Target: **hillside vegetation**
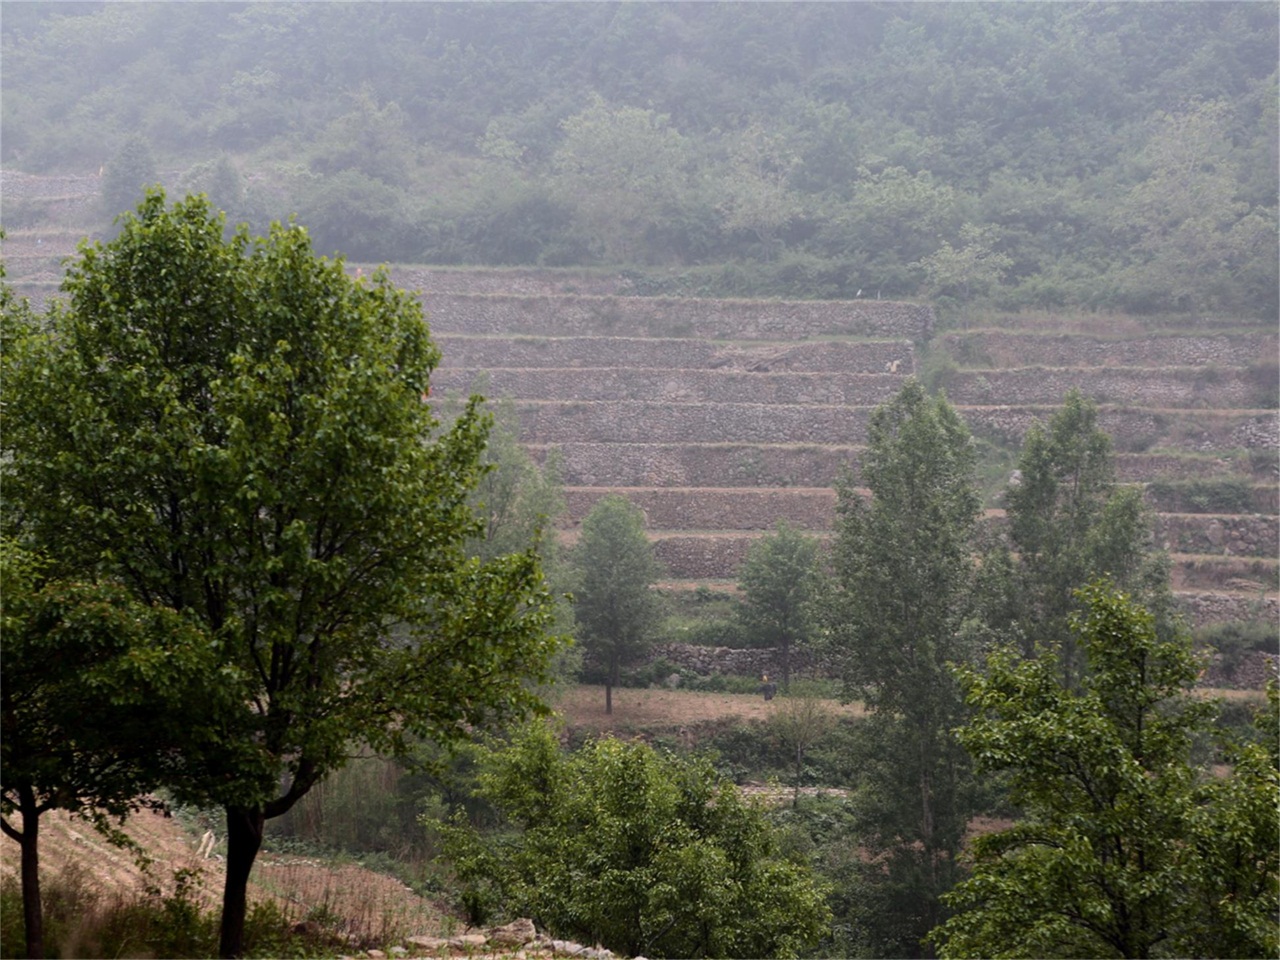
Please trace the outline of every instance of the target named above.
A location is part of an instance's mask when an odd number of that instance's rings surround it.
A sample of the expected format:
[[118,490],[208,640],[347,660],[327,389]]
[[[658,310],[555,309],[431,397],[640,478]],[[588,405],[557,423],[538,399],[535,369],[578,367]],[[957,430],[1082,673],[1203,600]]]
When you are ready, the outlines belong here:
[[[103,170],[113,186],[97,222],[105,226],[142,179],[209,191],[217,204],[257,224],[297,212],[323,252],[340,250],[354,259],[457,264],[623,265],[635,271],[640,292],[841,297],[932,296],[950,302],[989,296],[1008,308],[1064,306],[1274,316],[1277,308],[1277,22],[1271,5],[1246,3],[1124,4],[126,4],[14,5],[3,21],[3,161],[9,171],[85,173]],[[47,206],[6,193],[4,219],[10,230],[46,223]]]

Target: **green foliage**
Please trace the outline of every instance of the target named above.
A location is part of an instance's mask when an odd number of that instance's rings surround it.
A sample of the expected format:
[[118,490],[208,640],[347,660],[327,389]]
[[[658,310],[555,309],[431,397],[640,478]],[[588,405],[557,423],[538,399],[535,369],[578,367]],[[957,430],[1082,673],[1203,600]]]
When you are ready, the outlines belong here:
[[1252,513],[1257,509],[1253,488],[1247,480],[1238,478],[1173,482],[1169,481],[1153,481],[1146,485],[1146,499],[1156,508],[1166,512],[1209,513]]
[[1031,657],[1042,644],[1061,644],[1061,666],[1070,676],[1079,672],[1080,663],[1068,630],[1069,617],[1081,609],[1072,591],[1098,576],[1110,576],[1122,588],[1140,592],[1168,633],[1172,616],[1165,557],[1150,553],[1150,521],[1138,490],[1116,484],[1110,438],[1099,427],[1097,405],[1073,389],[1046,426],[1035,423],[1027,433],[1017,465],[1022,479],[1005,493],[1012,545],[1020,561],[1008,588],[1021,607],[1011,624],[992,624],[1020,637],[1025,654]]
[[423,396],[438,358],[416,302],[378,273],[370,282],[350,279],[338,263],[315,258],[305,230],[279,226],[255,241],[241,228],[229,240],[201,197],[169,207],[155,191],[110,244],[84,246],[65,283],[70,303],[49,316],[50,333],[6,361],[5,496],[23,516],[25,531],[62,569],[113,573],[136,599],[170,606],[208,635],[220,661],[208,681],[238,706],[189,774],[171,784],[179,796],[212,796],[244,819],[253,847],[246,851],[232,835],[229,862],[252,864],[264,819],[284,812],[326,773],[347,761],[353,740],[377,751],[404,752],[415,737],[453,742],[470,729],[541,707],[531,681],[543,680],[558,641],[545,633],[550,603],[533,550],[485,561],[467,556],[466,542],[479,528],[465,502],[481,475],[488,420],[474,400],[448,431],[439,431]]
[[919,951],[918,940],[939,919],[938,896],[950,887],[958,871],[957,856],[965,823],[966,761],[950,731],[962,718],[961,697],[948,665],[970,658],[969,635],[963,630],[974,577],[971,544],[980,504],[973,483],[975,448],[961,420],[944,398],[930,399],[917,381],[909,380],[897,397],[872,413],[861,479],[873,494],[867,502],[846,477],[839,486],[831,579],[821,612],[829,653],[843,674],[846,698],[863,700],[872,713],[867,726],[875,735],[874,762],[865,779],[864,843],[878,860],[867,877],[884,938],[871,948],[906,957]]
[[[1153,616],[1110,586],[1097,583],[1080,592],[1088,612],[1073,619],[1090,667],[1077,689],[1064,684],[1053,655],[1024,662],[1009,648],[989,656],[985,675],[964,667],[959,670],[977,715],[959,734],[983,771],[1009,771],[1012,794],[1023,815],[1014,827],[976,840],[974,873],[946,899],[958,913],[931,935],[944,957],[1061,956],[1274,956],[1277,948],[1275,907],[1280,871],[1275,813],[1276,789],[1280,784],[1275,741],[1240,748],[1233,771],[1221,779],[1203,776],[1189,761],[1195,735],[1210,728],[1214,705],[1189,697],[1199,666],[1186,642],[1161,640]],[[1276,696],[1273,688],[1267,723],[1275,723]]]
[[509,748],[490,754],[482,789],[508,816],[513,832],[485,839],[461,822],[448,829],[448,852],[473,907],[483,904],[505,915],[528,916],[555,934],[634,955],[665,957],[746,956],[806,956],[823,933],[829,917],[822,887],[806,869],[779,856],[776,836],[759,809],[745,802],[732,785],[719,779],[705,762],[662,755],[640,742],[597,741],[568,756],[562,754],[549,728],[526,729]]
[[620,495],[610,495],[597,502],[582,521],[580,538],[572,553],[574,611],[578,626],[578,637],[587,656],[606,669],[606,711],[611,712],[611,688],[618,684],[621,667],[638,656],[656,637],[661,615],[660,600],[652,588],[661,571],[644,531],[642,511]]
[[155,185],[158,181],[156,164],[147,140],[143,137],[135,135],[127,139],[103,170],[101,202],[104,214],[109,221],[134,207],[142,197],[146,189]]
[[779,647],[782,657],[782,690],[788,690],[790,682],[790,657],[792,649],[807,642],[811,634],[812,604],[816,583],[817,540],[797,531],[784,521],[779,521],[773,533],[754,542],[738,571],[743,600],[740,610],[743,624],[761,645]]

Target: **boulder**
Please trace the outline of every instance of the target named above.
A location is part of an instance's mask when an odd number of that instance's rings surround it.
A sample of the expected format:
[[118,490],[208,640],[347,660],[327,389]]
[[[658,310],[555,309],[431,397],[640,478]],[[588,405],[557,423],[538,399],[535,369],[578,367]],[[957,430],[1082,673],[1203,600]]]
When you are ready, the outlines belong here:
[[494,928],[489,931],[489,942],[499,947],[521,947],[535,940],[538,935],[532,920],[527,918],[520,918],[506,925]]

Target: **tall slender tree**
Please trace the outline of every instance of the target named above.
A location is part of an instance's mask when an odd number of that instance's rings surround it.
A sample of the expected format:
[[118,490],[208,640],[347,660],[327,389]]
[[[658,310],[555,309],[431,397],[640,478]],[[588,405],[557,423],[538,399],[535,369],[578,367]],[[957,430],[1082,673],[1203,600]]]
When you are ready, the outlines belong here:
[[821,610],[830,650],[843,672],[846,697],[863,699],[870,711],[873,763],[867,768],[865,838],[878,859],[868,881],[897,915],[875,919],[886,926],[880,948],[909,956],[920,950],[919,940],[940,918],[940,895],[953,884],[966,816],[961,797],[967,762],[951,733],[963,714],[960,691],[947,665],[969,657],[962,625],[973,575],[970,544],[980,505],[973,478],[975,451],[969,433],[945,398],[931,399],[913,378],[893,400],[873,412],[860,479],[872,496],[864,500],[848,478],[839,487],[831,582]]
[[641,510],[621,495],[610,495],[598,501],[582,522],[581,538],[572,555],[576,619],[579,627],[578,635],[587,655],[606,670],[606,713],[612,714],[612,689],[618,684],[621,665],[634,658],[654,639],[660,615],[659,600],[652,587],[662,571],[645,534]]
[[783,691],[789,690],[791,671],[791,655],[794,647],[808,640],[812,624],[811,600],[814,591],[818,545],[816,539],[800,532],[781,520],[772,533],[753,544],[739,571],[739,585],[743,593],[741,616],[748,630],[763,643],[776,647],[781,653]]

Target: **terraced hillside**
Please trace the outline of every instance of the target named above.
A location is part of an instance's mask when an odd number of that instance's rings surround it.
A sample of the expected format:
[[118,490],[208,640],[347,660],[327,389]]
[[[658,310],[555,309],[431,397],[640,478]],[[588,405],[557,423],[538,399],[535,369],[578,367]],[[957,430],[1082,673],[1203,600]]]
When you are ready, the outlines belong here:
[[[1029,424],[1049,416],[1068,389],[1076,386],[1101,404],[1103,425],[1114,437],[1122,479],[1143,485],[1158,516],[1157,540],[1174,556],[1176,589],[1196,623],[1260,617],[1275,621],[1278,609],[1277,426],[1277,327],[1275,321],[1224,324],[1205,318],[1186,328],[1149,328],[1136,320],[1112,317],[1018,317],[990,327],[935,334],[935,316],[926,305],[875,301],[807,302],[665,299],[630,296],[624,277],[592,272],[402,268],[392,271],[397,283],[420,290],[445,359],[434,384],[438,393],[467,390],[483,375],[489,394],[515,400],[526,445],[539,456],[556,447],[563,457],[569,506],[564,535],[572,540],[574,526],[601,495],[620,491],[639,504],[674,585],[728,585],[752,540],[782,517],[806,531],[827,531],[833,515],[832,481],[860,456],[869,412],[915,373],[943,386],[990,454],[989,488],[998,487]],[[38,301],[52,291],[59,256],[73,253],[75,217],[92,206],[75,192],[97,188],[91,178],[17,179],[25,208],[46,211],[37,225],[10,230],[3,254],[14,285]],[[991,522],[1000,522],[998,502],[991,500]]]

